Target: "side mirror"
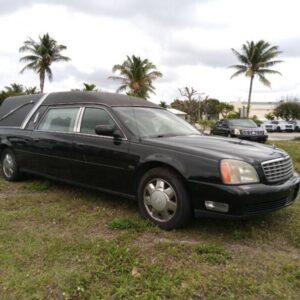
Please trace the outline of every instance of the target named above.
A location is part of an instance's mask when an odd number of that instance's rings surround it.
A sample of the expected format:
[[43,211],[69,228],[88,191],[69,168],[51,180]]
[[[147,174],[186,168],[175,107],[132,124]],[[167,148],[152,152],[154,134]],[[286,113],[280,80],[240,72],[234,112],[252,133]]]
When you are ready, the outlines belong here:
[[115,125],[97,125],[95,128],[95,133],[98,135],[109,136],[113,136],[113,133],[115,129]]
[[95,128],[95,132],[97,135],[110,136],[111,136],[117,139],[122,138],[123,135],[122,134],[120,130],[114,125],[97,125]]

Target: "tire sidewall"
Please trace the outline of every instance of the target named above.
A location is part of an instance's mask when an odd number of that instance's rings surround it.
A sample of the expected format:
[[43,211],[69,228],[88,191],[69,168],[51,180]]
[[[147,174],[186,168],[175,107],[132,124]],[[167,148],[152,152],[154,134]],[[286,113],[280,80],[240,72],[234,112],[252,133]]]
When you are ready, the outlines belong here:
[[[11,149],[4,149],[1,156],[1,170],[2,174],[5,179],[5,180],[10,181],[17,181],[19,177],[19,172],[18,165],[15,154],[14,153]],[[12,176],[8,177],[4,172],[3,167],[3,162],[4,158],[7,154],[11,155],[12,158],[14,162],[14,167]]]
[[[183,183],[181,178],[174,172],[166,168],[154,168],[149,171],[141,178],[140,183],[138,189],[138,198],[139,208],[142,216],[150,220],[157,225],[163,229],[168,230],[181,227],[185,225],[192,217],[190,201],[185,187]],[[177,198],[177,208],[174,217],[170,220],[166,222],[160,222],[152,218],[147,211],[144,204],[144,188],[148,182],[156,178],[160,178],[168,182],[173,188],[176,194]]]

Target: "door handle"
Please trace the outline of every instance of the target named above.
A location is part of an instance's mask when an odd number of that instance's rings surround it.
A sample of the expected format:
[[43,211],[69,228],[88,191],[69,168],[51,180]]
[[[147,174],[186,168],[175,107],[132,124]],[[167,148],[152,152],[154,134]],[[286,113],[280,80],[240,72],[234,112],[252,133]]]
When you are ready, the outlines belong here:
[[76,143],[76,145],[75,145],[77,149],[83,150],[85,147],[86,146],[82,143]]

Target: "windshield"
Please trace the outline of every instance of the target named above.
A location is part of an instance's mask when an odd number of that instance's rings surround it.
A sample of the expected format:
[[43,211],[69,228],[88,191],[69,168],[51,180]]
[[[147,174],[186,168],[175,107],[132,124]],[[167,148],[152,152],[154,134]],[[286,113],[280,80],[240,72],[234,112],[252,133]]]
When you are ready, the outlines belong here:
[[196,129],[184,120],[178,117],[172,113],[166,110],[153,108],[131,107],[117,107],[113,109],[118,113],[118,114],[126,127],[130,131],[135,135],[141,137],[160,137],[169,136],[190,135],[201,134]]
[[258,127],[254,121],[249,119],[234,119],[229,121],[230,125],[242,127]]

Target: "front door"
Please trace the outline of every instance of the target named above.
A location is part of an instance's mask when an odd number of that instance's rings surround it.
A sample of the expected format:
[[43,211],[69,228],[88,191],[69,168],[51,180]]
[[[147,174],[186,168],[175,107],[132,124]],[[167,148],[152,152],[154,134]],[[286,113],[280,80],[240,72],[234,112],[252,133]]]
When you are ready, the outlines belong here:
[[85,107],[82,113],[81,122],[78,127],[74,141],[76,156],[80,157],[73,169],[73,173],[77,181],[103,189],[110,190],[127,194],[131,194],[133,185],[130,179],[132,171],[130,167],[131,163],[131,157],[129,154],[129,142],[125,136],[118,138],[111,136],[103,136],[95,134],[95,127],[98,125],[114,125],[119,128],[115,121],[106,108],[94,107]]

